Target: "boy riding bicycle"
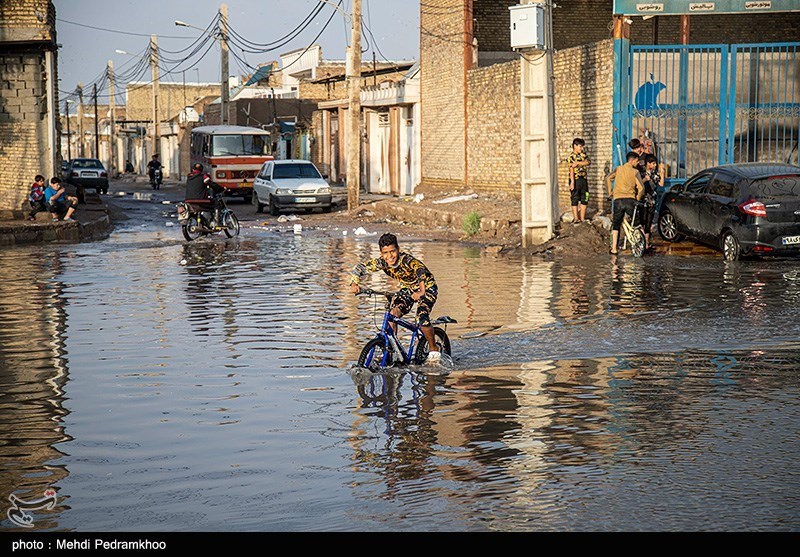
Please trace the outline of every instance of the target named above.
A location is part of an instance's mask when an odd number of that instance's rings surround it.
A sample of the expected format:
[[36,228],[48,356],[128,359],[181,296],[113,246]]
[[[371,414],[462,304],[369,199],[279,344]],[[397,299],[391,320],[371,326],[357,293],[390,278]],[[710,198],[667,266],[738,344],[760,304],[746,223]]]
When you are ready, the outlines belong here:
[[438,289],[434,276],[422,262],[405,252],[400,252],[396,236],[390,233],[385,233],[378,239],[381,257],[364,260],[353,268],[350,275],[350,290],[357,295],[361,290],[358,282],[367,274],[381,270],[391,277],[400,281],[402,288],[392,302],[391,314],[398,318],[408,313],[416,301],[417,304],[417,320],[421,330],[430,347],[426,363],[437,363],[442,356],[436,345],[434,329],[430,319],[430,312],[437,299]]

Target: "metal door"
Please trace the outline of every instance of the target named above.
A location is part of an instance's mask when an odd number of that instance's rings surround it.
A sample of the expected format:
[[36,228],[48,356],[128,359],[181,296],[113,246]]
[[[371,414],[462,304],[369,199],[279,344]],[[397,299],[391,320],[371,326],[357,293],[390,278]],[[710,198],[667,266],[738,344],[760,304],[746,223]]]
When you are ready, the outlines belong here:
[[719,164],[746,162],[800,162],[798,145],[800,122],[800,43],[766,43],[759,44],[707,45],[631,46],[628,71],[620,67],[621,74],[628,76],[628,84],[622,83],[623,91],[630,91],[627,109],[622,111],[615,123],[615,160],[623,162],[628,140],[651,137],[667,183],[683,180],[701,170]]

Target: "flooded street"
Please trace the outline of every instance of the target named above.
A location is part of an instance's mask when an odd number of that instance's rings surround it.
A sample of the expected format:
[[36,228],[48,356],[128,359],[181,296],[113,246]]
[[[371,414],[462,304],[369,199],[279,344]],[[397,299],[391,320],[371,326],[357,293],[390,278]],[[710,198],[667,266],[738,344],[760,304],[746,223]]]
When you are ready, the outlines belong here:
[[[170,207],[141,202],[107,240],[92,243],[8,248],[1,250],[0,338],[0,477],[3,529],[17,528],[5,515],[9,495],[35,500],[50,486],[58,493],[55,509],[32,511],[35,529],[90,531],[507,531],[798,530],[800,526],[800,320],[800,264],[795,259],[724,263],[720,256],[621,258],[614,265],[607,256],[579,261],[552,261],[515,255],[494,257],[477,247],[422,241],[400,243],[433,270],[441,293],[432,315],[449,315],[459,322],[447,327],[453,346],[454,367],[433,375],[427,367],[375,376],[352,367],[383,313],[374,300],[345,293],[347,271],[362,258],[378,255],[377,236],[358,238],[333,230],[304,230],[301,235],[245,226],[237,239],[216,237],[188,244],[160,213]],[[372,275],[371,287],[386,287],[385,275]],[[252,207],[232,202],[234,212],[250,215]]]

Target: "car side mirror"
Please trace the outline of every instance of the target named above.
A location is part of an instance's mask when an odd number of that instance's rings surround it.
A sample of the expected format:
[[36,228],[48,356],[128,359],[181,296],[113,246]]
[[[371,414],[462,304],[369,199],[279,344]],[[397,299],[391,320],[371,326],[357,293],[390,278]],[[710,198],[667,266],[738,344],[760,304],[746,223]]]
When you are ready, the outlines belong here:
[[328,174],[324,174],[322,175],[323,179],[327,180],[329,177],[329,175]]

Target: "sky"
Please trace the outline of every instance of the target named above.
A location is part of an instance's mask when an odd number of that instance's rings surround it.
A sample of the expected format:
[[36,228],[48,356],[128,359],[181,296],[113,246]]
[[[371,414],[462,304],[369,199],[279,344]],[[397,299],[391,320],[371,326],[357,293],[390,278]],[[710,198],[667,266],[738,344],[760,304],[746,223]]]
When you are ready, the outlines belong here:
[[[149,64],[140,63],[140,57],[148,45],[152,34],[157,35],[163,66],[172,72],[161,71],[160,82],[191,82],[220,82],[220,49],[216,40],[203,43],[204,35],[201,30],[175,26],[175,19],[205,29],[216,16],[223,2],[216,0],[53,0],[56,9],[60,98],[62,103],[81,81],[85,95],[91,94],[91,83],[98,83],[98,101],[102,104],[108,103],[108,83],[102,77],[109,60],[113,60],[115,73],[122,78],[140,76],[137,81],[150,82],[151,76]],[[306,47],[323,31],[316,43],[321,45],[323,59],[344,60],[346,46],[350,38],[350,25],[342,13],[350,13],[351,0],[343,0],[339,11],[333,8],[340,0],[327,0],[309,25],[295,36],[292,32],[320,5],[320,0],[227,0],[230,29],[241,37],[230,40],[251,51],[271,50],[267,52],[244,52],[232,43],[229,64],[230,76],[247,75],[260,63],[279,59],[279,54]],[[363,22],[371,32],[363,32],[362,40],[363,58],[371,60],[373,49],[377,60],[419,60],[419,0],[362,0]],[[124,103],[123,87],[117,83],[116,103]],[[116,49],[132,54],[117,54]],[[199,47],[194,55],[186,57]]]

